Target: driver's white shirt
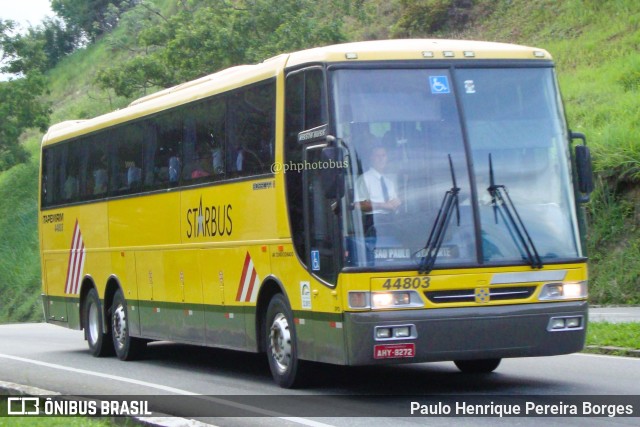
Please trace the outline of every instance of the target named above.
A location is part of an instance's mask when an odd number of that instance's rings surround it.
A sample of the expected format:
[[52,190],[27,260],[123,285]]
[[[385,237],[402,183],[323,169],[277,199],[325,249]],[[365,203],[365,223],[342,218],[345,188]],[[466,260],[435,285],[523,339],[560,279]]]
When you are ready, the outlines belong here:
[[[389,200],[397,198],[397,194],[394,179],[387,175],[383,175],[372,167],[358,178],[355,190],[355,202],[360,202],[368,200],[374,203],[385,203],[384,197],[381,184],[381,177],[384,177],[384,181],[387,188]],[[375,209],[370,213],[377,214],[386,214],[390,212],[383,209]]]

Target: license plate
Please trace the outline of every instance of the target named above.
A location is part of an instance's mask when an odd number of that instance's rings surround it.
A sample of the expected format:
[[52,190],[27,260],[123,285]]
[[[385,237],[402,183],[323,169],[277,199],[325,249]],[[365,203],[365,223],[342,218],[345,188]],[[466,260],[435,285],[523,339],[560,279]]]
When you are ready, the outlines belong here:
[[415,357],[415,343],[408,343],[406,344],[396,344],[374,345],[374,359],[383,359],[406,358],[410,358]]

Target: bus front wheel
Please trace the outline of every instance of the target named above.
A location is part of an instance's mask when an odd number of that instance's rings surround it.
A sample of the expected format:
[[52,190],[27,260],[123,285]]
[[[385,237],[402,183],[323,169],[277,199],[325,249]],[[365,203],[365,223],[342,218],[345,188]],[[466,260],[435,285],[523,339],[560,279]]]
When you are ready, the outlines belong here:
[[141,339],[130,336],[130,325],[126,300],[121,290],[118,290],[114,296],[111,312],[111,330],[115,352],[119,359],[125,361],[138,359],[143,354],[146,347],[146,341]]
[[502,359],[499,358],[495,359],[489,359],[467,360],[458,360],[454,361],[455,364],[461,372],[466,373],[474,374],[479,373],[488,373],[493,372],[499,365]]
[[272,298],[268,306],[265,320],[265,346],[271,372],[276,383],[283,388],[292,388],[300,386],[303,380],[303,362],[298,359],[297,352],[297,342],[293,320],[292,312],[285,298],[282,294],[276,294]]
[[85,332],[85,338],[88,342],[89,348],[92,355],[96,357],[103,357],[113,355],[113,346],[111,340],[110,333],[103,333],[103,317],[102,306],[97,291],[93,288],[88,293],[84,301],[82,313]]

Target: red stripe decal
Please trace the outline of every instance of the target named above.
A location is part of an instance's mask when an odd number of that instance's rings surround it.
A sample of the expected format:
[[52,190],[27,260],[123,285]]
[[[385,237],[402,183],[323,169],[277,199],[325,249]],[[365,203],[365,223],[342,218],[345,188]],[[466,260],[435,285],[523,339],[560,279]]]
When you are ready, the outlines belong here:
[[69,254],[68,268],[67,273],[65,285],[65,293],[69,294],[72,290],[72,276],[74,271],[71,266],[74,265],[75,259],[75,252],[74,250],[76,246],[77,237],[79,232],[78,220],[76,218]]
[[236,301],[240,301],[241,299],[242,294],[243,290],[243,286],[245,281],[251,259],[249,252],[247,252],[244,263],[243,270],[238,287],[238,293],[237,291]]
[[250,302],[251,297],[254,286],[256,279],[257,273],[254,266],[252,270],[252,275],[250,281],[249,287],[245,300],[245,302]]

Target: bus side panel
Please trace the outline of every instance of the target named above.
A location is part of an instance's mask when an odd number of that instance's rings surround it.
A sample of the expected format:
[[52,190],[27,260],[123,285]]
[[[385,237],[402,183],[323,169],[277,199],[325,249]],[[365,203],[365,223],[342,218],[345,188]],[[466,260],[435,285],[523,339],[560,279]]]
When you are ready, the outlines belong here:
[[202,297],[202,287],[197,258],[198,250],[150,251],[136,251],[136,272],[137,276],[140,314],[141,335],[148,338],[161,339],[166,339],[197,344],[204,344],[204,309]]
[[[255,307],[260,285],[265,277],[271,274],[268,253],[265,246],[242,246],[234,248],[210,250],[202,251],[202,262],[204,274],[209,279],[204,282],[207,308],[206,318],[207,344],[212,346],[257,351],[255,324]],[[217,273],[217,283],[213,284],[216,278]]]
[[107,220],[107,205],[103,203],[80,207],[71,207],[52,209],[41,214],[41,244],[43,264],[43,285],[46,320],[57,323],[64,322],[65,326],[75,329],[80,329],[80,316],[79,295],[83,280],[90,279],[96,283],[99,292],[103,292],[105,282],[100,280],[110,268],[110,261],[103,258],[101,249],[108,247],[108,236],[105,231]]
[[246,350],[245,316],[242,308],[232,305],[237,294],[232,295],[231,273],[233,269],[242,268],[246,251],[244,252],[240,249],[206,249],[199,251],[199,262],[201,267],[205,310],[205,341],[207,346]]
[[158,247],[180,244],[180,222],[179,218],[180,192],[174,191],[165,194],[125,198],[109,202],[109,235],[113,258],[123,257],[124,264],[118,263],[118,268],[114,271],[132,308],[132,313],[137,310],[138,314],[131,317],[134,321],[139,316],[139,332],[132,328],[132,333],[146,338],[163,339],[175,339],[176,321],[182,323],[184,313],[181,306],[183,297],[181,287],[173,292],[167,292],[165,280],[175,279],[170,286],[178,286],[180,278],[165,276],[165,252]]
[[170,302],[165,313],[162,317],[161,323],[165,323],[170,334],[170,338],[177,341],[193,343],[204,345],[204,313],[201,274],[200,273],[198,258],[198,249],[186,250],[164,251],[164,282],[155,286],[154,292],[159,300]]
[[159,317],[157,312],[162,309],[155,300],[158,296],[153,292],[157,283],[159,287],[164,281],[163,252],[145,251],[139,251],[135,253],[138,300],[141,336],[147,338],[164,339],[168,339],[167,329],[162,324],[156,323]]
[[[140,311],[138,297],[138,283],[136,271],[136,264],[135,253],[132,251],[118,251],[110,253],[110,257],[112,269],[111,272],[117,279],[120,286],[127,301],[127,305],[129,310],[128,317],[128,322],[129,332],[132,336],[139,337],[141,334],[140,319]],[[109,275],[109,272],[104,273]]]
[[67,302],[67,297],[64,296],[64,289],[60,289],[63,285],[65,279],[68,262],[68,255],[60,255],[46,254],[44,261],[44,267],[43,276],[45,283],[45,294],[43,302],[45,309],[46,322],[62,322],[66,323],[68,321]]

